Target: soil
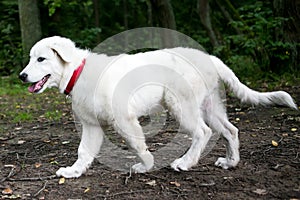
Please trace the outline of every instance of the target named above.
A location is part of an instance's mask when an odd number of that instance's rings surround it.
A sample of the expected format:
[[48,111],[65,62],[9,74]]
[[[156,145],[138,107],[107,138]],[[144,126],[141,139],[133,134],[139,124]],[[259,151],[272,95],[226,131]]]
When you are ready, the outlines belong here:
[[[239,128],[240,148],[241,160],[237,167],[228,171],[214,166],[214,162],[221,156],[225,154],[224,140],[220,139],[209,154],[200,160],[197,166],[186,172],[176,172],[168,166],[143,174],[134,174],[129,172],[119,171],[113,169],[96,160],[86,174],[78,178],[64,180],[55,176],[55,172],[62,166],[70,166],[77,158],[77,150],[79,142],[79,138],[72,115],[70,103],[53,91],[49,91],[48,94],[16,96],[4,95],[0,97],[1,103],[0,117],[1,121],[0,128],[0,173],[0,199],[218,199],[300,199],[300,111],[279,107],[254,107],[240,104],[238,100],[229,96],[227,102],[227,108],[229,119]],[[13,121],[6,113],[18,109],[35,113],[37,114],[30,120]],[[300,86],[274,88],[289,91],[300,106]],[[62,117],[57,119],[53,116],[49,116],[48,110],[57,110]],[[174,120],[169,120],[170,127],[163,132],[172,132],[176,127]],[[167,138],[163,137],[161,139],[157,138],[155,142],[166,143]],[[149,140],[148,145],[153,147],[154,140]],[[125,145],[121,139],[120,146]]]

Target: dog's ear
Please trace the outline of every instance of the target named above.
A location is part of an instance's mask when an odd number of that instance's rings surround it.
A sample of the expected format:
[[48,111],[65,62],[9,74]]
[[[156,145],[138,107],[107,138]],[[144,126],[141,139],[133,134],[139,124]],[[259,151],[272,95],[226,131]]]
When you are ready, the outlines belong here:
[[70,62],[72,62],[72,58],[75,56],[73,54],[75,49],[75,45],[71,40],[67,39],[64,38],[64,40],[59,42],[58,41],[50,45],[49,47],[59,55],[62,60],[69,63]]

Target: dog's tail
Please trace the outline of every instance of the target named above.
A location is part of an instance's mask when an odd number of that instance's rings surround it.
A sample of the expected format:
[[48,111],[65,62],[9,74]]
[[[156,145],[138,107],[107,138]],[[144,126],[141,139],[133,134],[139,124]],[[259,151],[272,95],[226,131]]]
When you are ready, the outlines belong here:
[[214,56],[212,56],[212,60],[215,65],[215,66],[222,81],[224,81],[226,85],[228,85],[234,94],[243,102],[250,103],[254,105],[278,105],[290,107],[297,110],[298,109],[291,96],[287,93],[283,91],[267,92],[258,92],[251,89],[246,86],[247,85],[242,84],[232,71],[224,64],[221,60]]

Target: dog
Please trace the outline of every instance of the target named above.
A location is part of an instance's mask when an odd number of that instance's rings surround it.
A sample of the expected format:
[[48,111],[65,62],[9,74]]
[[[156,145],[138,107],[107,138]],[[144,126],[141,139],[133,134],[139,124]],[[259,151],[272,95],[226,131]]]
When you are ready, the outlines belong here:
[[[222,102],[220,91],[221,82],[225,83],[241,101],[257,105],[279,105],[297,109],[293,99],[289,94],[283,91],[269,92],[257,92],[242,84],[232,71],[218,58],[195,49],[179,47],[134,54],[122,54],[114,56],[93,53],[76,47],[74,42],[69,39],[58,36],[41,39],[31,49],[29,63],[18,76],[24,82],[33,84],[27,89],[32,93],[42,93],[46,88],[57,87],[60,92],[70,96],[72,101],[72,108],[82,124],[82,133],[81,140],[78,150],[78,158],[72,166],[60,168],[55,175],[67,178],[81,177],[89,167],[100,150],[103,139],[104,133],[101,127],[106,123],[112,125],[135,151],[141,162],[132,166],[132,170],[137,173],[143,173],[149,171],[154,166],[154,159],[146,144],[142,128],[139,123],[138,117],[148,113],[148,108],[154,105],[162,105],[172,113],[183,129],[191,134],[192,140],[189,150],[181,157],[170,164],[175,171],[185,171],[197,164],[204,149],[214,131],[221,133],[226,140],[226,157],[219,157],[214,164],[225,169],[235,167],[240,160],[239,149],[238,129],[228,120],[225,108]],[[139,84],[144,86],[138,88]],[[122,103],[122,98],[126,100]]]

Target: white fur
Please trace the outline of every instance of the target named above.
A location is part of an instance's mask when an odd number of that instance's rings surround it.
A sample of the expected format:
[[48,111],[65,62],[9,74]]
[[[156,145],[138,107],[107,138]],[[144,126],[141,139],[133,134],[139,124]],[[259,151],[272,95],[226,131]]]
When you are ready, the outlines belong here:
[[[56,172],[57,176],[63,176],[67,178],[78,177],[85,173],[100,149],[103,139],[101,124],[107,123],[113,125],[137,153],[142,162],[133,166],[134,171],[140,173],[147,172],[153,167],[154,159],[147,147],[142,129],[138,121],[138,117],[148,112],[149,107],[163,103],[170,110],[180,122],[181,126],[192,135],[192,145],[185,155],[174,161],[171,165],[174,170],[188,170],[197,163],[213,131],[221,132],[223,136],[228,142],[226,146],[227,150],[226,157],[217,159],[215,165],[226,169],[236,166],[240,160],[239,151],[238,129],[229,122],[219,93],[219,81],[225,82],[237,96],[243,101],[255,104],[278,104],[297,109],[290,95],[283,91],[264,93],[256,92],[243,85],[229,68],[218,58],[206,54],[198,50],[186,48],[179,48],[160,50],[132,55],[109,56],[102,54],[98,55],[75,47],[74,43],[70,39],[55,36],[41,40],[32,47],[30,54],[30,62],[22,72],[28,74],[26,82],[36,82],[46,75],[52,75],[39,93],[43,92],[48,87],[58,87],[62,94],[74,70],[81,64],[82,60],[86,57],[86,64],[71,93],[73,110],[80,119],[83,126],[82,138],[78,150],[78,159],[72,166],[60,169]],[[117,84],[124,81],[124,88],[130,80],[126,80],[126,76],[141,67],[146,65],[165,66],[157,69],[157,79],[163,82],[159,85],[151,84],[138,90],[130,97],[126,109],[118,104],[120,99],[114,97],[116,89],[121,86]],[[191,90],[186,92],[186,87],[176,81],[176,74],[179,74],[183,81],[187,83]],[[150,77],[135,77],[133,82],[137,82]],[[37,62],[38,57],[47,58],[42,62]],[[170,70],[174,70],[174,76],[170,75]],[[186,67],[187,63],[195,67]],[[172,91],[167,90],[172,87]]]

